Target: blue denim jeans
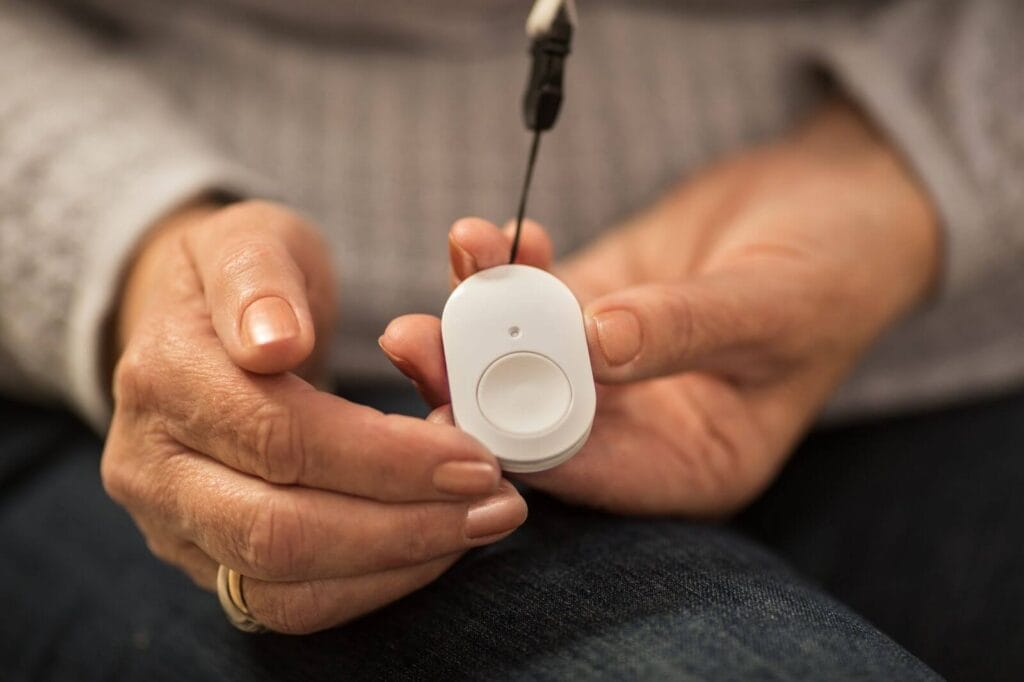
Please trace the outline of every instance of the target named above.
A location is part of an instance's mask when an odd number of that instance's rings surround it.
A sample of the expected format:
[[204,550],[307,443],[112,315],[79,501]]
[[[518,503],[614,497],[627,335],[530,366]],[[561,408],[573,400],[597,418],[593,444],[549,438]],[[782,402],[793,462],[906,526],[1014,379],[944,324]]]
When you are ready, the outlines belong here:
[[[918,656],[947,675],[976,679],[1012,679],[1023,672],[1024,553],[1020,549],[1024,397],[985,406],[819,434],[808,440],[773,490],[731,525],[616,517],[568,506],[529,492],[530,519],[522,529],[497,545],[471,552],[435,584],[347,626],[310,636],[244,635],[227,625],[215,598],[151,556],[128,516],[105,497],[97,475],[101,443],[68,413],[0,402],[0,678],[8,680],[605,679],[853,679],[912,680],[937,678]],[[994,449],[1015,461],[973,479],[972,457],[992,466]],[[956,444],[992,443],[998,434],[1005,446],[982,452],[936,452]],[[393,409],[388,392],[360,396]],[[888,635],[840,601],[848,601],[888,631]],[[1013,491],[998,506],[974,503]],[[979,485],[1002,480],[986,493]],[[972,438],[952,439],[949,429]]]

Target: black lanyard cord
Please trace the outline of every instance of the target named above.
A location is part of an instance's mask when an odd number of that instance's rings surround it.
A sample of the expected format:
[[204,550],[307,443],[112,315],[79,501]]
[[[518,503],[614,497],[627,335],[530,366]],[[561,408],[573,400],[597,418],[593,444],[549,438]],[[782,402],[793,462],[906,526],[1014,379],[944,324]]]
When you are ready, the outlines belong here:
[[534,132],[527,165],[525,177],[520,197],[517,214],[515,231],[511,248],[509,263],[514,263],[517,256],[521,233],[522,223],[524,219],[529,191],[531,185],[533,172],[536,161],[542,131],[538,128]]

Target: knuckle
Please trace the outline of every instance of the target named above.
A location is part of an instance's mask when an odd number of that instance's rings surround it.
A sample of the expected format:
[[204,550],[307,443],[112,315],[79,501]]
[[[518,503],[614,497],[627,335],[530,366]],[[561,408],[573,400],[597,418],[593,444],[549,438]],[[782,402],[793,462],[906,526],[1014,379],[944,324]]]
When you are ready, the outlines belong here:
[[127,473],[127,469],[114,453],[112,446],[108,443],[101,460],[100,467],[101,481],[106,494],[112,499],[120,504],[126,503],[130,496],[131,478]]
[[405,540],[401,546],[401,555],[398,559],[405,565],[416,565],[424,563],[434,558],[438,553],[437,549],[438,519],[437,515],[428,508],[412,511]]
[[833,325],[829,319],[835,315],[839,319],[847,319],[850,307],[842,300],[830,300],[830,294],[827,288],[794,277],[787,283],[775,286],[777,304],[773,302],[759,306],[758,313],[751,321],[757,325],[750,331],[750,336],[759,342],[767,357],[785,365],[799,361],[815,350],[824,338],[824,333],[832,329],[844,329],[845,325]]
[[125,507],[136,507],[143,506],[146,495],[146,487],[139,468],[127,455],[132,451],[122,441],[121,437],[113,434],[108,440],[100,460],[100,472],[101,482],[105,492],[112,500]]
[[323,596],[318,582],[297,583],[281,589],[272,588],[273,595],[269,595],[264,606],[266,613],[253,614],[273,630],[285,634],[307,634],[321,630],[332,625],[326,618],[323,606]]
[[112,382],[115,405],[119,411],[137,412],[149,402],[149,397],[154,395],[156,378],[152,370],[155,353],[148,343],[134,342],[128,345],[116,364]]
[[267,496],[255,504],[239,553],[242,560],[251,570],[253,576],[270,580],[296,579],[306,573],[311,563],[311,556],[308,552],[304,537],[305,520],[294,503],[272,496]]
[[667,286],[663,286],[663,297],[667,302],[673,325],[681,334],[684,341],[689,342],[693,335],[693,308],[690,300],[686,295]]
[[[668,326],[671,331],[671,337],[672,342],[669,347],[674,349],[675,360],[679,362],[689,359],[694,350],[696,338],[695,323],[691,301],[685,294],[667,285],[663,285],[659,297],[664,303]],[[658,320],[661,316],[656,313],[650,319]]]
[[[375,425],[381,435],[381,441],[390,444],[388,448],[384,448],[372,459],[374,486],[373,498],[383,501],[404,501],[410,499],[410,486],[409,461],[431,446],[429,442],[411,432],[409,423],[402,417],[395,415],[383,415]],[[419,451],[412,449],[409,443],[417,443]]]
[[255,466],[257,475],[270,482],[289,485],[297,483],[304,479],[305,453],[298,417],[292,408],[284,404],[266,402],[258,407],[253,416],[250,448],[256,459]]
[[145,319],[130,339],[115,365],[112,381],[116,410],[121,414],[154,411],[155,407],[167,404],[166,397],[184,393],[183,387],[191,388],[191,383],[204,377],[209,365],[206,348],[192,333],[183,327],[174,315],[155,315]]

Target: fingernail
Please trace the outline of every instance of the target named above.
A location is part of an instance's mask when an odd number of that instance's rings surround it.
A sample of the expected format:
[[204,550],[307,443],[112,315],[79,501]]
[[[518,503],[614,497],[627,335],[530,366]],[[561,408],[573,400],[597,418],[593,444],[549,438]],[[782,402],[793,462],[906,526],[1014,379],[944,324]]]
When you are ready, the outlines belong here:
[[258,299],[250,304],[245,310],[242,320],[243,340],[247,346],[260,346],[295,337],[299,335],[299,328],[298,321],[292,308],[283,298],[273,296]]
[[522,498],[513,491],[504,491],[496,495],[473,505],[468,513],[464,528],[465,536],[470,539],[478,539],[510,532],[522,524],[526,517],[526,505]]
[[385,340],[386,335],[381,335],[378,340],[378,345],[388,358],[400,369],[404,371],[411,367],[410,363],[405,359],[391,352],[385,345],[384,338]]
[[488,494],[494,491],[500,479],[500,473],[494,464],[486,462],[460,461],[455,461],[442,464],[435,469],[432,480],[435,487],[439,493],[462,496],[480,496]]
[[638,319],[632,312],[625,310],[613,310],[597,314],[592,318],[596,329],[598,344],[607,364],[612,367],[626,364],[632,360],[639,354],[642,344],[642,330]]
[[449,237],[449,251],[450,257],[455,273],[459,277],[465,277],[476,272],[478,268],[474,257],[460,245],[451,237]]

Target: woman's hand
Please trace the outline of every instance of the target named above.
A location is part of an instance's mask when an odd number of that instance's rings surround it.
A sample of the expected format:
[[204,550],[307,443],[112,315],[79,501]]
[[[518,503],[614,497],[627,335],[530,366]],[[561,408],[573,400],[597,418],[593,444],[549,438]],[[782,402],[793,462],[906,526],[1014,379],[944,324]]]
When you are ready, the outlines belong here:
[[280,632],[301,633],[329,627],[381,606],[435,579],[467,549],[503,538],[526,519],[525,503],[501,475],[494,457],[478,443],[449,425],[382,413],[317,390],[300,376],[312,374],[333,325],[334,287],[324,244],[303,218],[280,206],[258,201],[218,208],[198,206],[171,217],[143,247],[128,277],[116,327],[117,346],[123,348],[114,376],[115,412],[102,460],[102,479],[109,494],[130,511],[155,555],[186,570],[199,585],[213,589],[218,563],[242,573],[246,600],[257,620]]
[[[791,138],[723,163],[675,191],[651,209],[555,269],[583,302],[592,364],[599,385],[597,413],[589,442],[575,458],[553,470],[521,477],[533,485],[568,500],[627,513],[725,514],[745,505],[771,481],[795,443],[855,361],[884,328],[925,296],[936,273],[937,231],[929,204],[892,151],[849,109],[833,105]],[[440,407],[449,401],[438,320],[409,315],[392,322],[380,343],[398,367],[417,383],[428,400]],[[511,234],[477,219],[457,222],[449,235],[454,284],[479,270],[507,262]],[[551,267],[551,246],[538,225],[526,224],[518,261],[544,268]]]

